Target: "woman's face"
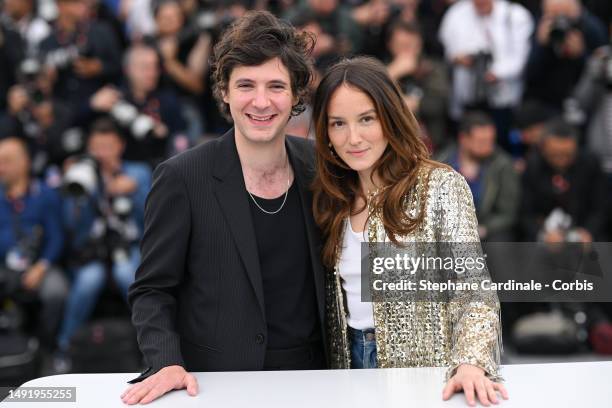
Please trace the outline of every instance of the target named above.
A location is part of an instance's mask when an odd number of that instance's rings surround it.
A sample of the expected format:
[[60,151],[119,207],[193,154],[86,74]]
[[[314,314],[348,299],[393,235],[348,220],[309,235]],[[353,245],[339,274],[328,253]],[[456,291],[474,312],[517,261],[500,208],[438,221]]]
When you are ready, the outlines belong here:
[[344,84],[334,91],[330,99],[327,109],[328,121],[327,125],[329,139],[336,154],[352,169],[358,172],[363,176],[369,177],[374,165],[384,152],[388,142],[383,133],[382,126],[374,105],[369,96],[356,88]]

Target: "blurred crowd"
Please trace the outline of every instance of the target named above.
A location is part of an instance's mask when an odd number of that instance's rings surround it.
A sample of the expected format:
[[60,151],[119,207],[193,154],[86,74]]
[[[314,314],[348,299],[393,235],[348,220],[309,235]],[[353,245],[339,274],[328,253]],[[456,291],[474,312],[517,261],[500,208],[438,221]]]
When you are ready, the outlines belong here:
[[[267,9],[317,36],[313,57],[317,77],[331,64],[345,56],[368,54],[383,60],[421,126],[422,135],[436,159],[446,162],[466,177],[474,198],[482,241],[593,242],[611,239],[612,149],[612,2],[606,0],[63,0],[0,0],[0,300],[11,297],[21,303],[32,297],[41,304],[36,330],[51,350],[67,353],[75,332],[89,320],[100,295],[109,285],[124,298],[139,262],[138,240],[142,234],[144,203],[156,164],[197,144],[218,137],[231,127],[219,110],[211,90],[209,55],[223,30],[249,9]],[[313,138],[309,109],[289,122],[290,134]]]

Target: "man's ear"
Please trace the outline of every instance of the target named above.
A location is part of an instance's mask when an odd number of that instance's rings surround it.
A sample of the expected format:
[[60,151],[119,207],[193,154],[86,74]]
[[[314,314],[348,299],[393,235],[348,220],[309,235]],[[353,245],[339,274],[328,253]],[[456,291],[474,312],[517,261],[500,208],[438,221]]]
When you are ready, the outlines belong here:
[[228,104],[229,104],[229,100],[228,96],[227,91],[222,91],[222,98],[223,102],[227,103]]

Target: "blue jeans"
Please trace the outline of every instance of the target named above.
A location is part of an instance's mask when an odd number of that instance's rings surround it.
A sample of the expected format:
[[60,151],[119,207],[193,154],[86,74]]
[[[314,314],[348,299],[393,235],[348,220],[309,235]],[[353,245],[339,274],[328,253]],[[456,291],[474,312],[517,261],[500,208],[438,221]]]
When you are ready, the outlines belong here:
[[373,368],[377,368],[377,361],[376,348],[375,333],[374,329],[357,330],[350,327],[348,329],[349,338],[351,345],[350,347],[351,351],[351,369]]
[[[58,338],[58,345],[61,350],[66,351],[74,334],[82,324],[88,320],[96,304],[98,297],[106,282],[106,269],[104,263],[99,261],[92,261],[73,271],[73,281],[65,308],[63,320]],[[112,269],[113,279],[118,287],[122,296],[127,300],[128,288],[134,280],[136,270],[140,261],[140,255],[138,247],[131,247],[130,257],[124,261],[114,263]]]

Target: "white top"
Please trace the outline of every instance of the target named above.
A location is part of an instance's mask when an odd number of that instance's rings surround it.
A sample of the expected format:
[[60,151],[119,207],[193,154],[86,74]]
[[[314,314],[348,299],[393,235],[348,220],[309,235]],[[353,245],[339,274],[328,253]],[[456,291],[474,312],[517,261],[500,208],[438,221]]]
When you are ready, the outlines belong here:
[[361,242],[367,242],[366,231],[358,233],[353,231],[349,218],[347,218],[342,247],[342,253],[339,261],[339,265],[338,269],[343,281],[342,285],[346,295],[348,310],[348,315],[347,322],[349,326],[355,329],[361,330],[369,328],[374,328],[373,311],[372,302],[361,302],[361,263],[362,259],[361,248]]
[[131,0],[131,4],[128,13],[126,22],[130,38],[133,39],[138,39],[143,36],[156,34],[156,23],[153,15],[152,6],[152,0]]
[[[185,390],[174,391],[151,403],[150,408],[210,408],[214,407],[233,408],[326,408],[330,407],[375,408],[467,408],[463,393],[455,394],[450,401],[442,402],[442,392],[446,367],[434,368],[403,368],[348,370],[324,370],[241,372],[220,372],[194,373],[199,383],[199,395],[190,398]],[[609,383],[612,376],[612,362],[594,362],[588,363],[530,364],[506,365],[501,368],[510,399],[491,406],[498,408],[544,408],[609,407],[612,400],[612,388]],[[0,408],[50,408],[55,407],[78,408],[126,408],[119,396],[128,386],[127,381],[136,377],[135,373],[115,374],[72,374],[39,378],[26,383],[25,387],[76,387],[76,403],[20,403],[0,402]]]
[[16,23],[18,29],[21,35],[26,41],[27,48],[26,51],[28,56],[33,56],[38,54],[40,43],[48,37],[52,32],[51,26],[43,19],[39,17],[35,17],[33,18],[28,18]]
[[[495,107],[511,107],[519,103],[522,96],[523,86],[521,75],[527,60],[530,48],[530,38],[534,28],[533,20],[527,9],[520,5],[503,0],[494,0],[491,15],[481,16],[477,13],[472,0],[460,0],[450,7],[444,16],[440,26],[439,37],[445,49],[446,57],[449,61],[461,55],[471,55],[481,52],[490,52],[493,57],[491,71],[499,80],[489,97],[489,102]],[[453,95],[451,102],[451,114],[455,117],[461,114],[461,105],[471,102],[474,77],[469,69],[458,65],[454,66]]]

